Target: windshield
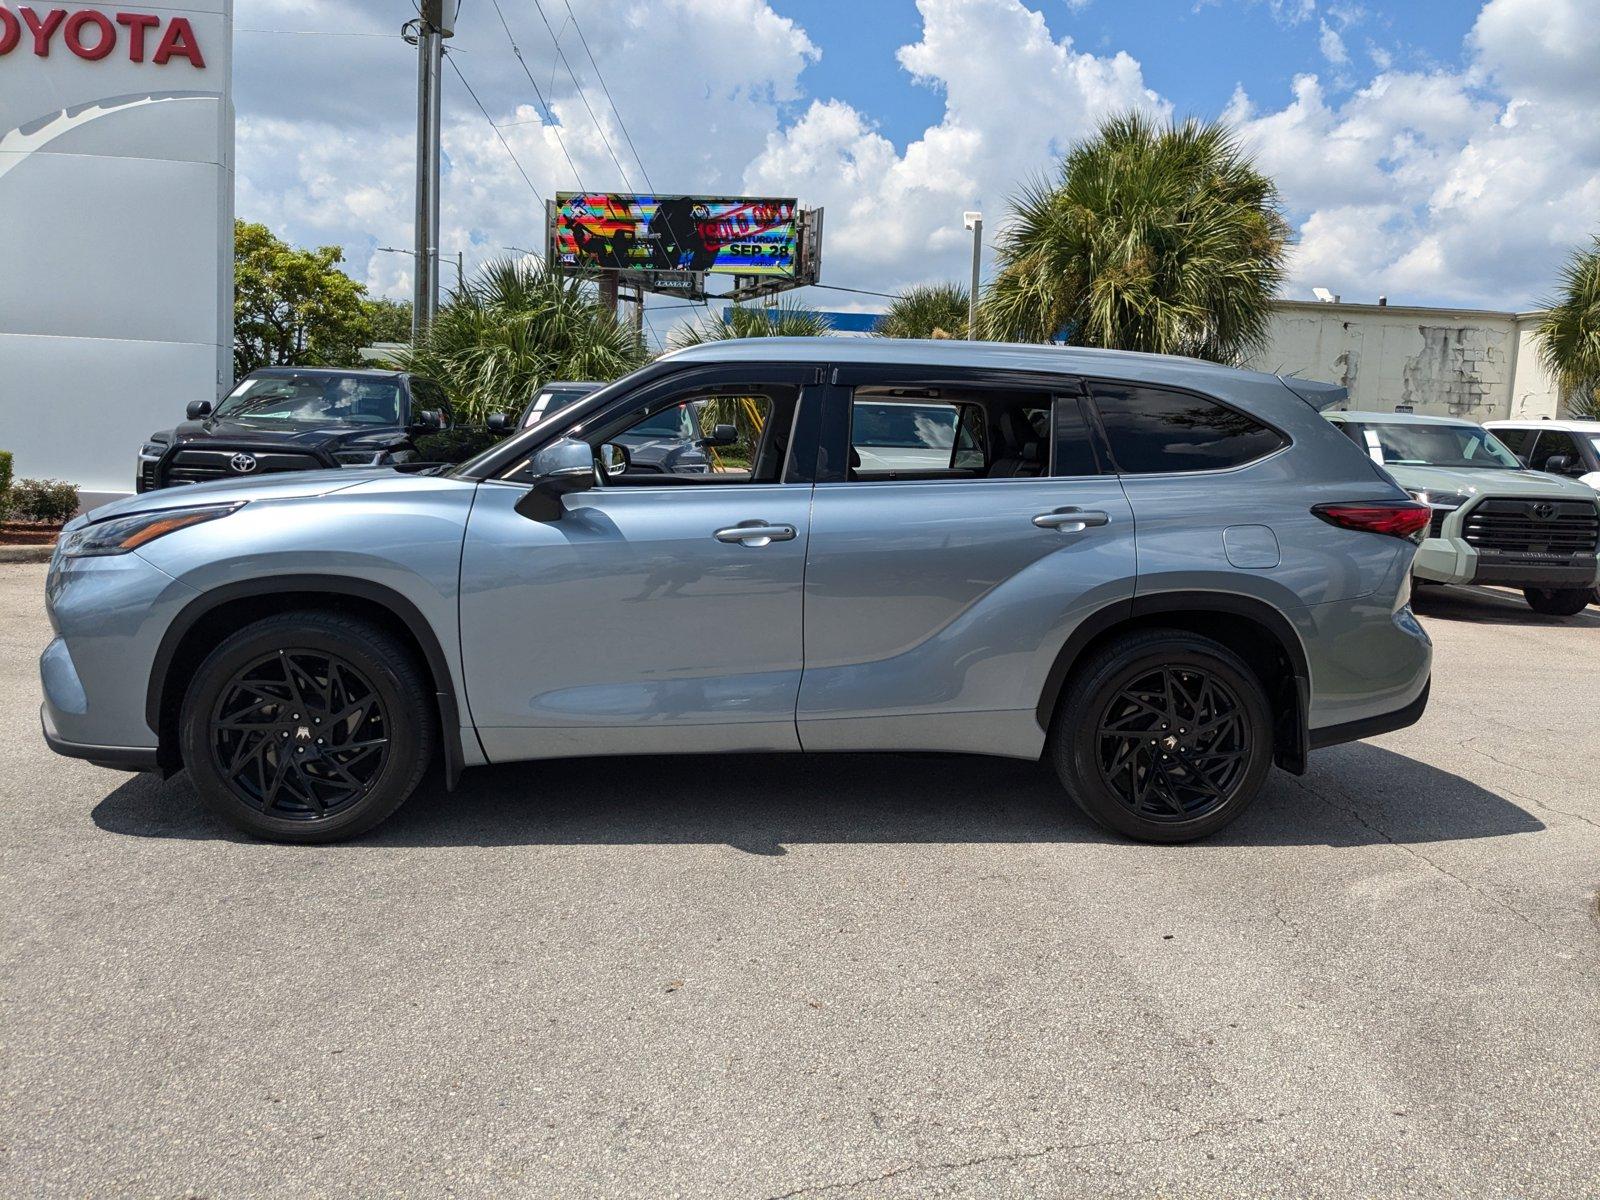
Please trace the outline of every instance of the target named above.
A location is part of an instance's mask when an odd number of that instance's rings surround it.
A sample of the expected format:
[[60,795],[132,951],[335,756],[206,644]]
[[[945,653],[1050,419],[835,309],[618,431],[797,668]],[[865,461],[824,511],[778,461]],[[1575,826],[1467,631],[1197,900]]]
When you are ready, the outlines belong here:
[[1482,428],[1447,424],[1341,422],[1347,435],[1382,466],[1426,466],[1454,468],[1521,469],[1521,463],[1498,439]]
[[350,376],[310,375],[246,379],[216,407],[214,417],[309,423],[332,422],[394,426],[401,423],[402,397],[398,381]]

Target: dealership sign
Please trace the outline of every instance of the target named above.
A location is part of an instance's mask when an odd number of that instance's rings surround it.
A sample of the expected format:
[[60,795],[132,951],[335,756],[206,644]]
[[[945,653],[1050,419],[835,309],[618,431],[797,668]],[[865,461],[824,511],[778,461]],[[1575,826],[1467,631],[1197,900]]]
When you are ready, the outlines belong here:
[[132,62],[163,65],[180,58],[196,68],[205,68],[205,61],[192,25],[186,17],[165,17],[149,13],[117,12],[112,16],[97,10],[0,6],[0,57],[16,52],[47,58],[60,50],[84,60],[101,60],[119,53]]

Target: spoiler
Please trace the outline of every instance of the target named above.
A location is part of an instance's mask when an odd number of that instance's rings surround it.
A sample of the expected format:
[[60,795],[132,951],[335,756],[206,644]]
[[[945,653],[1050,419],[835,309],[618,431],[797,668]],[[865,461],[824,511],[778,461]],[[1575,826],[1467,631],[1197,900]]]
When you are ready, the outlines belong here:
[[1348,389],[1341,385],[1289,376],[1279,375],[1280,381],[1291,391],[1320,413],[1348,400]]

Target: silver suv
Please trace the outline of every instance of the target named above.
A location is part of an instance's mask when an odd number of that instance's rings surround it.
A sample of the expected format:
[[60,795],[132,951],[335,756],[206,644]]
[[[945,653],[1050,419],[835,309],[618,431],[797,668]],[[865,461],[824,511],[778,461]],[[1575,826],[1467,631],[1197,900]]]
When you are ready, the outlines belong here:
[[[1216,832],[1252,802],[1273,764],[1301,773],[1312,749],[1409,725],[1426,705],[1432,647],[1407,604],[1411,562],[1429,514],[1318,414],[1329,387],[1181,359],[1042,347],[813,339],[710,344],[670,355],[460,466],[436,475],[350,469],[189,488],[119,501],[71,523],[46,585],[55,638],[42,656],[44,735],[56,751],[127,770],[189,771],[205,803],[245,831],[287,841],[326,841],[363,832],[393,813],[438,758],[448,787],[466,766],[578,755],[798,751],[957,752],[1052,761],[1069,797],[1097,822],[1137,838],[1175,843]],[[732,430],[701,475],[630,471],[628,432],[674,408]]]

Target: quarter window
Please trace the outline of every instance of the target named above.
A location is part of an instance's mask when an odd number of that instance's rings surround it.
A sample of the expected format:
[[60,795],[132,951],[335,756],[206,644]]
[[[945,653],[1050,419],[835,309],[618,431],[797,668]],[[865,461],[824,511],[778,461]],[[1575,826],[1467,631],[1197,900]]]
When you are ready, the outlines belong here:
[[1095,384],[1092,391],[1119,471],[1129,474],[1188,472],[1222,469],[1241,465],[1265,456],[1287,444],[1283,436],[1240,411],[1197,396],[1138,385]]

